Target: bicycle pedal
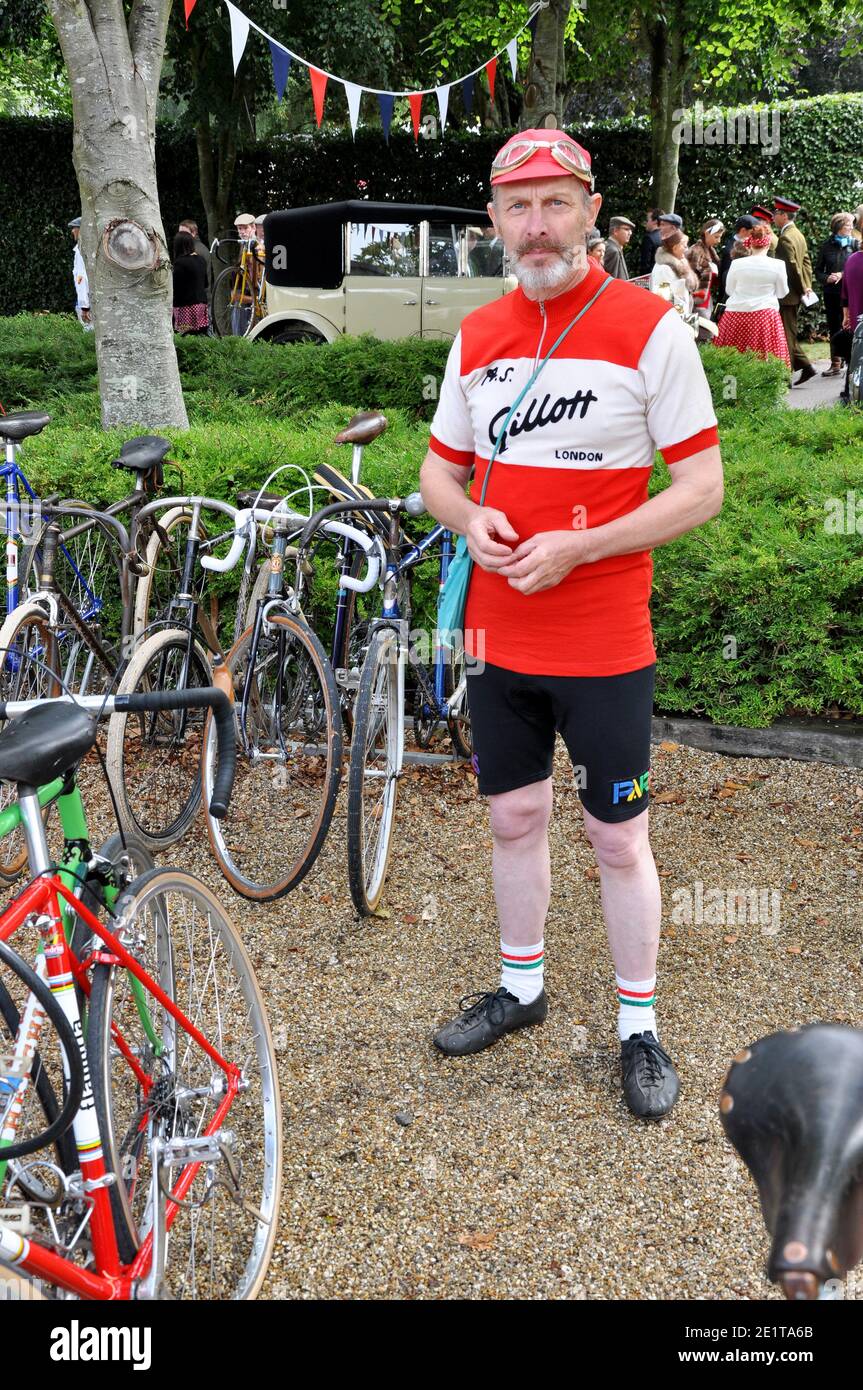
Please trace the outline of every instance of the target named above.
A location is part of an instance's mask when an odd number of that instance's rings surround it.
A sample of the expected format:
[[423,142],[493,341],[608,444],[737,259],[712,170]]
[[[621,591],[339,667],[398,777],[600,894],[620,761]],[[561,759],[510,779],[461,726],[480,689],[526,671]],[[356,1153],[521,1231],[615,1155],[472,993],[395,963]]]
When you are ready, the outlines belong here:
[[177,1136],[162,1141],[163,1149],[159,1165],[164,1169],[196,1163],[214,1163],[222,1160],[232,1152],[234,1136],[231,1131],[221,1130],[210,1136],[191,1137]]
[[29,1203],[23,1202],[20,1206],[5,1208],[0,1208],[0,1227],[5,1226],[12,1229],[21,1236],[30,1236],[34,1231],[34,1225],[31,1214],[31,1207]]

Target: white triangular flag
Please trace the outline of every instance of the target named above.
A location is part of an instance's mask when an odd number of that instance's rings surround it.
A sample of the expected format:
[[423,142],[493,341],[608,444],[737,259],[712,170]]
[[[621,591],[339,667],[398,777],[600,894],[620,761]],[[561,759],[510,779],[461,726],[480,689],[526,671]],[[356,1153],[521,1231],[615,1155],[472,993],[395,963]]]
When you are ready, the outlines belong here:
[[446,85],[435,89],[438,102],[441,124],[441,133],[445,130],[447,119],[450,86]]
[[506,46],[506,50],[509,57],[513,81],[517,81],[517,39],[513,38]]
[[224,0],[229,12],[231,31],[231,39],[233,66],[235,75],[243,55],[247,40],[250,26],[249,21],[229,0]]
[[363,88],[348,81],[344,81],[344,85],[347,99],[352,136],[355,136],[359,113],[360,102]]

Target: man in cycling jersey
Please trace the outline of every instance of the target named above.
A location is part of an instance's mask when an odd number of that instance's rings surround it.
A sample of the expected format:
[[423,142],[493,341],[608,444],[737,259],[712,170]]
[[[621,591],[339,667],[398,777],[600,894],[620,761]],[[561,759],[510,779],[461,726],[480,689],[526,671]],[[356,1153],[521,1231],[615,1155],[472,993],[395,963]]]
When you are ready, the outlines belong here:
[[[427,508],[444,525],[465,536],[474,564],[465,617],[468,694],[479,791],[488,797],[493,841],[493,877],[501,940],[501,987],[461,1001],[463,1012],[434,1035],[435,1045],[450,1057],[475,1053],[513,1029],[545,1020],[544,925],[550,901],[549,827],[555,733],[561,732],[575,768],[586,830],[598,862],[603,910],[616,977],[624,1095],[634,1115],[655,1119],[670,1111],[680,1088],[674,1065],[657,1038],[655,979],[661,908],[659,881],[648,838],[648,777],[655,654],[650,623],[651,551],[710,519],[721,508],[722,476],[715,413],[697,348],[687,328],[668,302],[622,280],[614,280],[568,333],[514,413],[493,464],[484,506],[477,503],[493,446],[519,391],[555,340],[608,277],[584,249],[602,200],[593,190],[589,153],[559,131],[537,130],[515,135],[500,151],[493,164],[491,215],[519,282],[518,289],[466,316],[451,350],[420,481]],[[671,485],[648,501],[648,481],[658,449],[669,469]]]

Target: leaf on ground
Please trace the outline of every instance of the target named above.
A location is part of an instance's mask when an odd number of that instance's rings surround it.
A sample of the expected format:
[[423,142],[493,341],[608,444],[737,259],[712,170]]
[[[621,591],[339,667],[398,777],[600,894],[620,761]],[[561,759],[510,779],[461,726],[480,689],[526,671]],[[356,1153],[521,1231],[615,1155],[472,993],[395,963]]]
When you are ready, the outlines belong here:
[[795,837],[795,842],[799,845],[806,848],[817,849],[821,848],[819,842],[805,838]]
[[787,953],[795,955],[801,955],[801,947],[797,945],[790,945],[786,947]]
[[653,802],[663,804],[681,804],[686,800],[681,791],[664,791],[656,794],[652,798]]
[[596,867],[592,866],[585,869],[585,878],[591,881],[597,881],[600,877],[599,871]]
[[466,1232],[459,1235],[457,1239],[459,1244],[468,1248],[478,1250],[483,1250],[491,1248],[495,1241],[497,1236],[497,1231],[488,1233],[474,1232]]
[[815,917],[815,924],[820,927],[824,927],[828,925],[828,919],[824,917]]
[[416,915],[408,914],[401,919],[406,924],[412,925],[417,924],[419,919]]
[[659,746],[661,750],[669,752],[678,750],[680,746],[678,743],[667,740],[662,740]]
[[741,862],[747,863],[752,861],[753,856],[745,852],[741,852],[736,854],[736,859]]
[[736,934],[732,934],[724,936],[724,942],[727,944],[735,944],[739,940],[739,936]]

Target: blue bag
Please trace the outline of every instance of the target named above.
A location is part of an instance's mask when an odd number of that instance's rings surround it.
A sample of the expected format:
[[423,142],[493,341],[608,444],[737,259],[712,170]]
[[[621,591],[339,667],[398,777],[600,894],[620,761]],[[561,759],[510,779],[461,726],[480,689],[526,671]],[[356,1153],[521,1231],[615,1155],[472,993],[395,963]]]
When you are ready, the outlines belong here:
[[[463,641],[465,610],[474,561],[469,553],[465,536],[460,535],[447,573],[447,577],[439,596],[437,624],[439,642],[450,650]],[[536,380],[545,364],[578,320],[593,304],[614,278],[609,276],[562,332],[533,372],[511,407],[498,434],[483,482],[479,505],[483,506],[494,460],[514,414],[522,400]]]

